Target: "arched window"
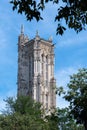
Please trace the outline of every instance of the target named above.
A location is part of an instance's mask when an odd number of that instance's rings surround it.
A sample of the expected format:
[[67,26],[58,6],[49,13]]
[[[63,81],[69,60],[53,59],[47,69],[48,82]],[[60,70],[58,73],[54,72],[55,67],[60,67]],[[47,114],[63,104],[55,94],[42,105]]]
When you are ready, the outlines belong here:
[[42,70],[41,68],[42,72],[42,77],[44,77],[44,55],[42,54],[41,58],[42,56],[41,60],[42,58],[42,68],[41,66]]
[[46,64],[48,64],[48,56],[46,56]]
[[42,62],[44,62],[44,55],[42,53],[41,58],[42,56]]
[[46,87],[48,87],[48,56],[46,56]]

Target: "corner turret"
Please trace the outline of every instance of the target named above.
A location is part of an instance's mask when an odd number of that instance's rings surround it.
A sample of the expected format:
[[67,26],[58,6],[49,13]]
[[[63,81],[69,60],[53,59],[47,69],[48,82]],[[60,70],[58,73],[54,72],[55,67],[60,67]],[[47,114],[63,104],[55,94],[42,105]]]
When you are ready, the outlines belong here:
[[19,36],[18,41],[18,45],[25,45],[23,44],[29,41],[29,40],[28,36],[25,36],[24,33],[24,27],[25,26],[21,25],[21,34]]
[[25,26],[21,25],[21,34],[24,34],[24,27]]
[[25,38],[24,33],[24,29],[22,24],[21,27],[21,33],[18,38],[18,45],[22,45],[24,42],[24,36]]
[[51,35],[48,40],[50,41],[48,42],[52,42],[53,40],[53,39]]

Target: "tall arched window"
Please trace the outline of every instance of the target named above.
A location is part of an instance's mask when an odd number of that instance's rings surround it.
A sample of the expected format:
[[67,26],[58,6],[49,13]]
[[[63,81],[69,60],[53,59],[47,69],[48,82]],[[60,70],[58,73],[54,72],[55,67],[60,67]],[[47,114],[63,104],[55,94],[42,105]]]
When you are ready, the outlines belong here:
[[41,58],[42,56],[41,60],[42,58],[42,70],[41,68],[42,72],[42,76],[44,79],[44,55],[42,54]]
[[45,63],[44,62],[44,54],[42,54],[41,57],[41,62]]
[[48,56],[46,56],[46,87],[48,87]]
[[48,110],[48,94],[46,94],[46,110]]

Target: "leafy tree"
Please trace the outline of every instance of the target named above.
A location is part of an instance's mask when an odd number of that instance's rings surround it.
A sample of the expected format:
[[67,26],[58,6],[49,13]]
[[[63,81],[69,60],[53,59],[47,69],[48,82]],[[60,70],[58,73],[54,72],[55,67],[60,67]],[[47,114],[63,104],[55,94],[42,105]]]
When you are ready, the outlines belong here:
[[9,98],[6,100],[7,104],[7,105],[6,109],[7,108],[3,115],[1,116],[0,121],[0,129],[3,130],[38,130],[36,129],[41,130],[47,130],[48,127],[46,122],[43,120],[42,116],[43,112],[42,111],[41,106],[40,104],[35,102],[27,96],[28,97],[19,97],[18,99],[14,100],[12,99],[14,98]]
[[56,93],[59,97],[60,96],[66,93],[65,92],[65,91],[63,87],[61,86],[59,87],[56,88]]
[[66,94],[65,97],[66,100],[70,102],[70,107],[72,116],[76,119],[77,123],[83,124],[85,128],[85,130],[87,130],[87,104],[86,106],[87,102],[87,69],[82,68],[84,69],[79,69],[77,74],[72,74],[74,75],[70,76],[70,81],[68,85],[67,85],[69,89]]
[[[34,18],[38,21],[42,19],[43,19],[41,15],[41,11],[45,9],[45,5],[49,2],[53,2],[53,6],[55,6],[56,3],[58,6],[58,12],[59,13],[55,14],[55,18],[54,18],[58,23],[57,29],[56,30],[56,34],[58,34],[62,35],[66,29],[66,24],[68,28],[73,29],[74,29],[77,33],[83,30],[85,30],[87,23],[87,0],[42,0],[38,1],[34,0],[10,0],[10,2],[13,6],[13,10],[17,10],[20,14],[24,13],[28,21],[29,19],[30,21]],[[61,3],[59,7],[59,2]],[[64,22],[61,21],[66,21]],[[64,23],[63,25],[61,24]]]
[[50,129],[50,124],[54,124],[54,122],[56,121],[53,120],[54,118],[50,120],[50,123],[49,121],[45,116],[45,114],[43,110],[41,109],[41,105],[38,103],[37,103],[30,98],[28,97],[30,96],[20,96],[22,97],[18,97],[18,99],[14,100],[13,98],[9,98],[6,100],[5,100],[7,103],[6,111],[4,111],[4,112],[0,117],[0,130],[57,130],[56,124],[55,122],[55,124],[56,126],[52,126],[52,129]]
[[37,117],[39,114],[40,118],[42,114],[42,110],[39,108],[41,108],[41,104],[36,102],[28,96],[19,96],[15,101],[12,97],[6,98],[8,99],[4,101],[7,103],[6,106],[7,110],[6,108],[6,113],[8,114],[17,112],[18,113],[23,114],[21,115],[26,114],[27,114],[27,113],[31,115],[33,114],[37,114]]
[[83,125],[77,125],[75,120],[72,118],[71,119],[70,112],[69,108],[61,108],[63,109],[58,108],[58,125],[61,130],[84,130],[84,129]]
[[59,130],[58,125],[58,114],[55,110],[55,112],[53,112],[49,115],[44,118],[48,121],[47,122],[49,127],[49,130]]

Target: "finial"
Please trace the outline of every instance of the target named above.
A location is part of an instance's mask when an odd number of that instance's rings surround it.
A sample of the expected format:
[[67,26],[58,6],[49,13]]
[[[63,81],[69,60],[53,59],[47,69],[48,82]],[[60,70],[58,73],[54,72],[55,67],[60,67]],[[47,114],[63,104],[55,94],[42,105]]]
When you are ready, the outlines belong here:
[[36,32],[36,36],[40,36],[38,34],[38,29]]
[[52,41],[53,39],[51,35],[49,38],[49,41]]
[[24,34],[24,27],[22,23],[21,28],[21,34]]

